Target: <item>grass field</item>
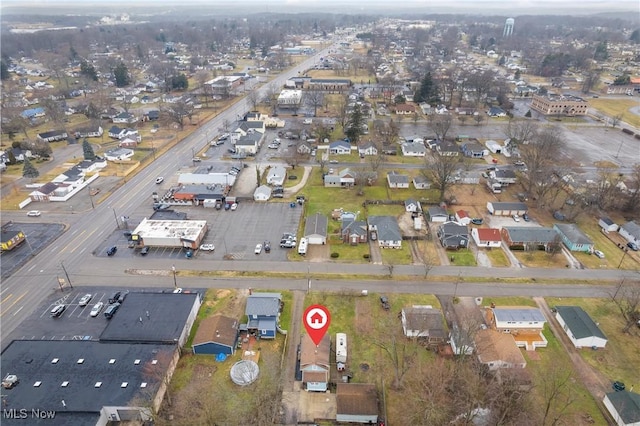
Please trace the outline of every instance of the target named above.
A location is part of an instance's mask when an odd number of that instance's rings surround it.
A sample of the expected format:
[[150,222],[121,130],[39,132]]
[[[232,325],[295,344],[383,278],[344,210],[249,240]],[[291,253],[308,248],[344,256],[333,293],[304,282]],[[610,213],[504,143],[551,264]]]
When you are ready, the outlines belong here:
[[588,104],[609,117],[621,116],[622,121],[624,121],[635,127],[640,127],[640,116],[632,113],[630,109],[639,106],[637,99],[632,97],[620,97],[612,99],[605,99],[601,98],[597,99],[589,99]]
[[490,260],[493,267],[505,267],[511,265],[505,254],[501,249],[491,249],[489,250],[484,250],[484,252]]

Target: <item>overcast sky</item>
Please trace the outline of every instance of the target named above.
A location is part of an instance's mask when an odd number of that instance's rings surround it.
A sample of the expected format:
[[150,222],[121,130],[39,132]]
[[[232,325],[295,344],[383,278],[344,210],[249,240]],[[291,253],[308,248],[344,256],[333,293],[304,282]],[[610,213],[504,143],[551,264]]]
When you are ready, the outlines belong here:
[[351,13],[355,11],[374,12],[381,10],[393,11],[418,10],[425,13],[464,13],[471,14],[478,13],[485,14],[496,13],[514,16],[520,14],[579,14],[603,12],[626,11],[640,13],[640,2],[636,0],[261,0],[247,0],[241,1],[233,0],[166,0],[161,2],[148,0],[93,0],[2,0],[2,8],[20,6],[29,8],[32,13],[41,6],[45,8],[70,5],[81,6],[86,10],[97,5],[113,8],[121,4],[126,11],[127,6],[149,6],[148,12],[189,4],[205,4],[210,8],[220,6],[236,8],[239,13],[242,9],[257,12],[267,10],[274,13],[284,6],[283,12],[301,12],[305,10],[319,10],[332,13]]

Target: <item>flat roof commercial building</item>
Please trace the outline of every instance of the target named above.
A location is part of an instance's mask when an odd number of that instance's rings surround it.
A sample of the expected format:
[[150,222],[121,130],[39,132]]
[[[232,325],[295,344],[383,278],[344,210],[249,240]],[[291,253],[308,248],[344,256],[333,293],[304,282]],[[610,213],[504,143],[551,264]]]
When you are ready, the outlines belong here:
[[586,115],[588,106],[588,103],[583,99],[577,96],[562,94],[564,95],[549,94],[545,96],[541,95],[534,95],[531,104],[531,108],[545,115],[554,115],[575,116]]

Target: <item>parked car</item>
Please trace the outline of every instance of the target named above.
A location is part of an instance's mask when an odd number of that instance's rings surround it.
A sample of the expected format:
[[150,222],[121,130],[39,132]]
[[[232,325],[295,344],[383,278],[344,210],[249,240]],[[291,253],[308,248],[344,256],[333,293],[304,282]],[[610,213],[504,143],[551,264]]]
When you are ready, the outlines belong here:
[[520,222],[520,216],[518,214],[514,214],[512,217],[515,222]]
[[148,254],[150,249],[149,246],[144,246],[140,251],[140,255],[144,256]]
[[262,252],[263,246],[262,244],[257,244],[255,248],[254,253],[258,255],[259,254]]
[[628,242],[627,245],[630,249],[634,251],[638,251],[639,249],[638,245],[634,242]]
[[105,309],[104,315],[107,319],[111,319],[118,309],[119,309],[120,305],[119,303],[115,303],[110,305]]
[[296,180],[297,178],[297,176],[293,175],[289,175],[288,178],[290,180]]
[[278,149],[280,145],[272,143],[268,145],[268,148],[271,149]]
[[595,256],[601,259],[604,259],[605,257],[604,253],[602,251],[598,250],[594,250],[594,252],[593,252]]
[[483,223],[483,219],[481,218],[472,218],[471,221],[472,224],[477,225],[482,225]]
[[525,222],[529,222],[531,220],[530,216],[526,213],[522,215],[522,217]]
[[271,248],[270,241],[265,241],[264,244],[264,248],[265,252],[269,253],[271,250]]
[[155,183],[157,184],[161,184],[164,180],[165,179],[161,176],[160,176],[156,178]]
[[117,250],[117,246],[112,246],[107,250],[106,254],[109,256],[112,256],[116,254]]
[[120,290],[112,294],[108,300],[109,304],[111,304],[116,303],[119,298],[121,294]]
[[329,163],[332,164],[337,164],[338,162],[338,160],[330,160]]
[[614,383],[613,381],[612,387],[616,392],[623,391],[624,391],[626,387],[624,383],[620,381],[615,381]]
[[41,212],[37,210],[31,210],[33,211],[29,211],[27,214],[28,217],[39,217],[41,214]]
[[214,248],[214,244],[203,244],[200,246],[200,250],[205,251],[214,251],[215,247]]
[[128,289],[127,291],[121,293],[118,298],[117,301],[118,304],[122,304],[126,298],[129,293]]
[[174,289],[173,293],[175,294],[179,294],[183,292],[183,289],[181,288],[178,288]]
[[104,307],[104,303],[102,302],[97,302],[93,307],[90,313],[90,316],[93,317],[97,317],[103,308]]
[[60,305],[56,305],[50,312],[51,317],[56,318],[60,317],[66,309],[66,305],[62,304],[58,304]]
[[201,158],[197,157],[192,158],[192,161],[195,162],[200,162],[202,161]]
[[92,294],[85,294],[79,301],[79,306],[83,307],[87,305],[91,300],[92,298]]
[[237,203],[233,203],[230,208],[231,211],[233,211],[237,210],[238,205]]

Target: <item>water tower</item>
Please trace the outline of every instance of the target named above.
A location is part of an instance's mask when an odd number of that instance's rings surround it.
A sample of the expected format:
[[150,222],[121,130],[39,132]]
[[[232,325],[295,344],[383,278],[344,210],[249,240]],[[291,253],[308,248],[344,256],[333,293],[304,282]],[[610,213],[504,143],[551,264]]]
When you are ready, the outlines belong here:
[[513,32],[515,21],[513,18],[510,18],[506,19],[504,28],[503,33],[503,37],[510,37],[513,33]]

